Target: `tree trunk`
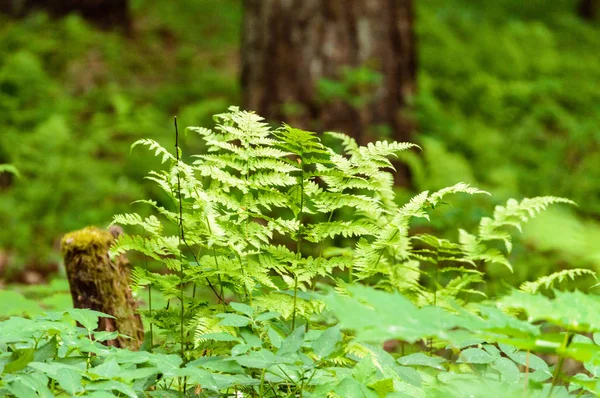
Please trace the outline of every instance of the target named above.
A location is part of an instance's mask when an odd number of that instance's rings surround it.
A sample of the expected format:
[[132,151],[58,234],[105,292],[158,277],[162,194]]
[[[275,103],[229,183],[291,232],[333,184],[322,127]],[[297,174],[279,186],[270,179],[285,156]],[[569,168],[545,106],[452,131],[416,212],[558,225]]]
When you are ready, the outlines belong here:
[[578,12],[580,16],[584,19],[589,20],[596,20],[600,15],[600,0],[580,0],[578,8]]
[[108,251],[119,231],[113,233],[93,227],[88,227],[68,234],[62,239],[61,246],[73,301],[74,308],[86,308],[102,312],[115,317],[115,319],[107,318],[100,318],[98,330],[107,331],[118,331],[132,339],[119,338],[107,341],[107,344],[123,348],[138,349],[143,339],[143,327],[140,316],[136,312],[136,306],[129,285],[129,272],[126,266],[127,260],[123,255],[113,260],[109,259]]
[[397,141],[408,141],[414,125],[406,111],[415,89],[416,59],[412,0],[245,0],[245,11],[242,48],[242,84],[244,95],[244,106],[269,119],[287,122],[301,128],[320,131],[333,130],[352,135],[362,144],[386,135]]
[[131,25],[131,20],[129,11],[128,0],[0,0],[0,11],[16,17],[21,17],[31,12],[39,10],[43,10],[47,12],[51,15],[60,17],[72,13],[78,13],[84,18],[97,25],[103,28],[121,28],[129,32]]

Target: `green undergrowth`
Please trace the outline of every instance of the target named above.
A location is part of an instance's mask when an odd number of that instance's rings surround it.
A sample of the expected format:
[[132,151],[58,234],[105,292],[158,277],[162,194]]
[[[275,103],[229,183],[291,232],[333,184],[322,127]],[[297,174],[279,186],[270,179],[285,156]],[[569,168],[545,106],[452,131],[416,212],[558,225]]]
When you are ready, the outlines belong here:
[[[148,217],[135,213],[117,214],[113,220],[128,230],[111,250],[112,255],[139,251],[149,265],[132,269],[132,287],[138,298],[147,297],[148,307],[141,312],[149,328],[140,352],[105,347],[101,342],[116,337],[116,332],[95,332],[100,314],[85,309],[48,312],[31,320],[14,316],[0,323],[0,394],[15,397],[69,395],[87,396],[322,397],[447,397],[522,396],[531,397],[596,396],[600,391],[600,299],[592,286],[585,292],[573,288],[572,281],[596,283],[596,274],[589,269],[566,269],[517,286],[492,289],[486,281],[493,266],[516,272],[530,264],[511,261],[512,235],[550,206],[561,208],[573,205],[573,201],[553,196],[509,200],[484,214],[473,229],[468,222],[456,224],[451,238],[442,238],[423,228],[444,207],[463,195],[488,196],[486,192],[464,183],[420,193],[401,205],[395,200],[392,158],[402,153],[419,149],[413,144],[381,141],[362,146],[346,135],[331,132],[322,137],[285,125],[275,130],[256,114],[233,107],[216,117],[214,129],[193,127],[187,133],[198,137],[204,149],[200,154],[183,157],[176,129],[174,153],[150,138],[137,141],[131,147],[146,146],[164,166],[149,172],[146,179],[163,190],[170,202],[139,200],[134,207],[152,209]],[[161,263],[169,273],[152,272],[151,263]],[[166,302],[153,302],[150,289],[161,293]]]
[[[207,123],[212,114],[237,101],[238,93],[235,59],[240,15],[239,2],[227,0],[215,8],[212,1],[153,2],[133,1],[134,29],[130,37],[95,29],[75,15],[53,21],[43,14],[32,15],[22,20],[12,20],[0,15],[0,163],[11,163],[20,170],[22,179],[0,176],[0,225],[11,227],[0,229],[0,248],[9,260],[11,269],[4,271],[8,279],[25,266],[60,262],[59,254],[51,249],[61,235],[88,225],[108,225],[114,211],[125,211],[134,198],[145,196],[161,197],[139,183],[146,167],[153,167],[152,157],[134,160],[126,154],[129,143],[141,137],[151,137],[161,141],[170,133],[170,115],[177,114],[188,123]],[[202,16],[200,25],[190,22],[191,15]],[[188,7],[189,12],[181,13],[182,7]]]
[[[576,15],[576,1],[522,2],[506,0],[489,4],[477,1],[423,2],[417,6],[419,46],[419,91],[415,99],[416,117],[420,127],[419,144],[436,150],[421,160],[411,159],[418,189],[444,186],[457,179],[480,186],[495,193],[495,202],[500,203],[518,192],[521,196],[551,194],[568,197],[580,204],[577,210],[539,219],[529,241],[543,250],[545,238],[559,216],[566,225],[588,225],[592,231],[597,230],[600,211],[600,175],[598,170],[600,135],[600,96],[592,82],[600,80],[600,69],[594,56],[600,36],[600,25],[596,22],[585,22]],[[597,249],[588,245],[563,245],[555,245],[553,251],[537,250],[535,256],[526,245],[514,253],[530,260],[534,255],[536,264],[519,276],[521,282],[570,265],[598,268]],[[463,212],[449,211],[450,215],[476,221],[480,216],[478,203]],[[563,241],[578,242],[581,235],[570,228]],[[512,283],[519,283],[515,275]]]

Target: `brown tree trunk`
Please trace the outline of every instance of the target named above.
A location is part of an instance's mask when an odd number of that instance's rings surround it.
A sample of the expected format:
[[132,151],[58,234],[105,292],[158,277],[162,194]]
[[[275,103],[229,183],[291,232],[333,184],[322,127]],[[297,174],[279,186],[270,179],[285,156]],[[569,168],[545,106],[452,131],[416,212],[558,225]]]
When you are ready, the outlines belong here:
[[578,12],[580,16],[584,19],[589,20],[596,20],[600,15],[600,0],[580,0],[578,8]]
[[242,84],[244,95],[244,106],[271,120],[287,122],[297,127],[316,131],[333,130],[351,135],[363,144],[383,134],[397,141],[408,141],[414,125],[406,112],[415,87],[416,59],[412,0],[245,0],[245,11],[242,48]]
[[31,12],[39,10],[43,10],[54,16],[63,16],[73,12],[79,14],[84,18],[97,25],[103,28],[121,28],[129,32],[131,25],[128,0],[0,0],[0,11],[16,17],[21,17]]
[[107,341],[107,344],[123,348],[138,349],[143,339],[143,327],[140,316],[136,312],[136,307],[129,285],[129,272],[126,266],[127,261],[124,256],[118,257],[114,261],[109,258],[108,251],[118,232],[113,233],[93,227],[88,227],[68,234],[62,239],[61,246],[73,301],[74,308],[87,308],[111,315],[116,319],[106,318],[101,318],[98,329],[104,331],[118,331],[132,339],[119,338]]

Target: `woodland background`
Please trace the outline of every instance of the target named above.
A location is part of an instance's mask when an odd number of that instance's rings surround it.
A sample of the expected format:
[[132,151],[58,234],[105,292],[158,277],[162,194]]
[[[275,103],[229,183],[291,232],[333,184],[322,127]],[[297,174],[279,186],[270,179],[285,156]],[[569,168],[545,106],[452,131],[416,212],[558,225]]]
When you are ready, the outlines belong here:
[[[510,197],[549,195],[568,197],[580,205],[575,209],[555,208],[529,223],[510,256],[513,263],[527,264],[511,273],[501,267],[489,266],[487,293],[566,268],[600,268],[600,25],[595,1],[439,0],[398,2],[410,12],[391,43],[366,39],[368,47],[383,54],[384,63],[360,58],[361,41],[351,42],[340,57],[322,57],[322,78],[306,82],[291,72],[310,68],[305,54],[318,54],[322,39],[276,42],[278,32],[282,38],[309,33],[316,14],[356,38],[358,16],[343,12],[343,3],[311,15],[311,0],[296,9],[295,20],[281,8],[272,10],[268,24],[260,2],[232,0],[114,1],[114,11],[71,13],[51,2],[5,2],[0,12],[0,164],[13,164],[20,175],[0,173],[0,315],[33,314],[49,308],[64,308],[72,305],[57,244],[65,233],[91,224],[106,228],[115,213],[131,212],[131,202],[145,196],[165,201],[160,192],[143,180],[147,171],[157,167],[157,160],[143,151],[129,152],[129,144],[142,137],[155,139],[166,147],[173,147],[172,117],[177,114],[180,126],[211,126],[213,114],[222,112],[231,104],[247,106],[277,122],[283,121],[318,131],[338,129],[365,141],[373,139],[402,139],[418,143],[424,151],[405,154],[397,190],[406,200],[424,189],[439,189],[462,180],[493,193],[493,197],[459,198],[439,209],[434,222],[418,226],[443,236],[449,226],[473,227],[484,211]],[[191,134],[182,144],[190,154],[200,149]],[[387,66],[400,77],[390,85]],[[375,25],[381,16],[362,9]],[[381,87],[388,87],[393,96],[380,97]],[[595,282],[584,278],[578,282],[583,289]],[[333,44],[343,46],[344,33]]]

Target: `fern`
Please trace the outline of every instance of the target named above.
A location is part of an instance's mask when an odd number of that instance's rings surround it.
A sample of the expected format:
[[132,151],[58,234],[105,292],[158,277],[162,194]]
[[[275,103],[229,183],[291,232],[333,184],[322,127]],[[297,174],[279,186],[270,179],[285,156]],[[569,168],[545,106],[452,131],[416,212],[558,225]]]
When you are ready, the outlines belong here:
[[543,288],[548,289],[552,287],[555,283],[559,283],[567,279],[575,280],[575,278],[587,275],[591,276],[595,279],[597,279],[597,274],[593,270],[576,268],[575,269],[571,269],[555,272],[549,275],[538,278],[536,281],[530,282],[524,282],[519,288],[521,291],[532,294],[536,293]]
[[552,204],[559,203],[575,205],[573,201],[567,199],[549,196],[543,197],[527,198],[519,202],[511,198],[505,206],[496,206],[494,211],[493,218],[482,217],[479,229],[479,236],[482,241],[497,240],[503,241],[509,253],[512,248],[512,244],[510,235],[506,230],[507,227],[513,227],[520,231],[523,223],[527,222],[531,218],[535,216]]
[[169,160],[173,161],[175,158],[170,152],[163,147],[157,142],[151,139],[141,139],[136,141],[131,145],[131,149],[132,149],[139,145],[147,146],[149,149],[154,151],[155,156],[161,156],[161,162],[164,163]]
[[20,176],[20,174],[17,168],[14,166],[10,164],[0,164],[0,174],[4,172],[8,173],[13,174],[18,177]]

